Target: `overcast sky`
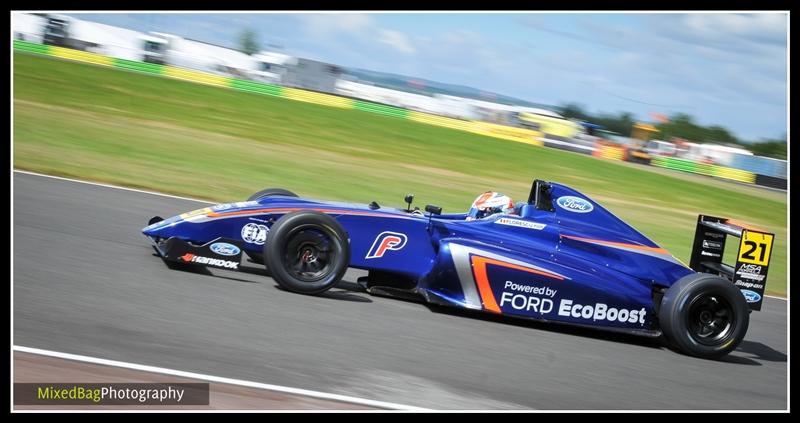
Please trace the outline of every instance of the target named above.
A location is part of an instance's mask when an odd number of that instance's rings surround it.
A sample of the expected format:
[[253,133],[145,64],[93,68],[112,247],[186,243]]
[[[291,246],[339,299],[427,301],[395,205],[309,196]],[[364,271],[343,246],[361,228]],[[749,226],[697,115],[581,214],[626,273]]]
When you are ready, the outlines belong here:
[[650,112],[691,114],[703,125],[721,124],[746,140],[781,137],[787,132],[787,15],[778,13],[729,14],[559,14],[547,13],[517,14],[457,13],[283,14],[184,14],[70,14],[76,17],[137,30],[166,32],[236,48],[239,32],[248,27],[257,31],[263,48],[275,44],[286,53],[352,67],[409,75],[449,83],[463,84],[540,103],[556,105],[572,102],[584,105],[591,112],[629,111],[645,120]]

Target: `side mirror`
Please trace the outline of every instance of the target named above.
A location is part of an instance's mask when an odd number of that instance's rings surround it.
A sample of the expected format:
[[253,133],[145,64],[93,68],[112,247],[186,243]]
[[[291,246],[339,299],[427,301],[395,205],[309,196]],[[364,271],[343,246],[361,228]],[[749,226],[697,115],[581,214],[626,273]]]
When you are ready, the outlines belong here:
[[432,215],[440,215],[442,212],[442,208],[434,205],[426,205],[425,210],[427,212],[431,214]]
[[404,198],[405,202],[408,206],[407,211],[410,211],[411,205],[413,201],[414,197],[414,195],[412,194],[407,194]]

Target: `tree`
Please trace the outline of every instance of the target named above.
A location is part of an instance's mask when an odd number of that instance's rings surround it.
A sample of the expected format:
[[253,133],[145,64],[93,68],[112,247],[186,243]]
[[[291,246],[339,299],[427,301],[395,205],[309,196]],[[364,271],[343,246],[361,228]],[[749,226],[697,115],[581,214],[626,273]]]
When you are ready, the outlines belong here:
[[633,126],[635,122],[632,114],[627,112],[623,112],[617,115],[602,114],[589,119],[589,121],[600,125],[605,129],[623,136],[630,136]]
[[584,109],[581,105],[573,103],[568,103],[560,107],[560,111],[563,116],[567,118],[573,118],[581,120],[592,120],[588,113],[586,113]]
[[[659,132],[654,136],[664,140],[669,140],[673,137],[682,138],[692,142],[705,143],[716,143],[744,145],[743,141],[738,138],[728,129],[719,125],[704,126],[696,123],[694,116],[684,113],[674,113],[667,121],[655,124]],[[630,112],[621,112],[617,114],[600,113],[596,115],[588,112],[582,105],[574,103],[564,103],[556,109],[565,117],[577,119],[601,125],[604,129],[627,137],[631,135],[636,119]],[[777,140],[766,140],[756,144],[746,145],[747,148],[753,147],[759,149],[756,153],[773,157],[786,158],[786,140],[775,139]]]
[[239,39],[239,49],[246,54],[251,55],[260,52],[260,45],[258,39],[257,33],[251,29],[247,28],[241,32]]
[[695,123],[693,117],[687,114],[679,113],[672,116],[668,122],[657,125],[657,128],[661,131],[662,137],[668,139],[673,136],[690,140],[690,141],[702,143],[709,142],[719,143],[740,144],[740,140],[736,137],[727,129],[718,125],[714,125],[707,127]]
[[707,133],[706,135],[709,141],[726,143],[739,144],[739,140],[729,132],[726,128],[716,125],[707,128]]
[[783,139],[764,140],[750,145],[748,147],[754,154],[773,158],[787,160],[787,142],[785,138]]

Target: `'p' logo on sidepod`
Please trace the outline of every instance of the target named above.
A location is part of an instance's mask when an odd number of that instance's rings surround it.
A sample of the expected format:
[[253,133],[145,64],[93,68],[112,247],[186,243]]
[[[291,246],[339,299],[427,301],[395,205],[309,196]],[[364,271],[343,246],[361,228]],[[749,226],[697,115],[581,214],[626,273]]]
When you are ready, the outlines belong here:
[[386,251],[392,250],[396,251],[402,249],[407,242],[407,237],[405,234],[394,232],[386,231],[381,233],[377,236],[365,258],[368,259],[383,257]]

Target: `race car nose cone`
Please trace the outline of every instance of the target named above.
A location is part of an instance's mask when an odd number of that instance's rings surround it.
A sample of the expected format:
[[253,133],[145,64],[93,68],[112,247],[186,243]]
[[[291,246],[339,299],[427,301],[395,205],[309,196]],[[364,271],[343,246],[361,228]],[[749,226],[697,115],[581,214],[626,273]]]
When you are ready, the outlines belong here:
[[171,232],[175,222],[179,220],[173,217],[165,220],[159,218],[159,219],[154,218],[150,220],[149,225],[142,229],[143,234],[149,236],[156,236],[166,238],[169,236],[166,232]]

